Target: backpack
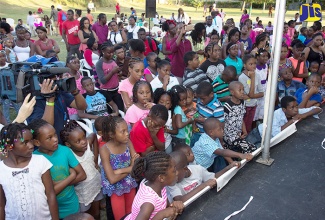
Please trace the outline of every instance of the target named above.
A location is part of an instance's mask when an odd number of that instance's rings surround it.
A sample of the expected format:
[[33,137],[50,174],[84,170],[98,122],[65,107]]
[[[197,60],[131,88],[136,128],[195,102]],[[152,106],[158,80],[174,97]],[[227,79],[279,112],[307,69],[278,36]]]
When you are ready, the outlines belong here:
[[160,42],[153,38],[147,37],[148,43],[151,50],[152,51],[154,52],[152,41],[154,41],[156,45],[157,49],[157,53],[156,51],[157,55],[158,55],[160,51],[159,44],[160,46]]
[[62,11],[62,18],[61,16],[62,20],[62,21],[66,21],[67,19],[66,13]]
[[1,98],[6,99],[17,102],[16,101],[16,83],[18,75],[19,74],[15,74],[11,67],[7,67],[0,70],[0,83],[1,91],[0,89]]

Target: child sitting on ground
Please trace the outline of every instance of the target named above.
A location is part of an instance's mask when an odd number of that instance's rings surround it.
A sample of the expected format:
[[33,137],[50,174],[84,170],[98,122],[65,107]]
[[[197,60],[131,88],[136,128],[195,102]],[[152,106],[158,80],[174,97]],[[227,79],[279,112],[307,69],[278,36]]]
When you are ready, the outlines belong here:
[[173,146],[173,151],[180,151],[184,153],[187,159],[187,164],[190,165],[197,165],[197,163],[195,161],[194,155],[192,149],[189,145],[185,144],[175,144],[177,145]]
[[224,135],[223,139],[225,143],[225,148],[238,152],[243,153],[250,153],[257,149],[256,147],[245,140],[247,133],[244,121],[243,120],[245,113],[244,96],[244,88],[242,84],[238,81],[230,82],[229,88],[231,95],[231,99],[227,101],[224,107],[225,124],[224,131]]
[[204,123],[204,132],[201,136],[199,140],[195,143],[192,149],[197,163],[210,171],[215,173],[220,171],[226,167],[226,163],[223,157],[229,157],[225,159],[229,162],[233,162],[231,158],[245,159],[249,161],[254,157],[250,154],[244,154],[235,152],[227,149],[223,149],[219,139],[222,139],[224,135],[223,125],[218,119],[214,118],[207,118]]
[[209,82],[209,81],[206,74],[202,70],[198,68],[200,64],[199,58],[198,54],[194,51],[191,51],[186,53],[184,57],[184,61],[186,68],[184,72],[183,80],[183,84],[186,88],[190,88],[195,92],[200,82],[205,81]]
[[303,88],[298,89],[295,94],[299,106],[297,107],[302,108],[307,108],[313,106],[317,106],[319,107],[322,101],[322,97],[319,93],[319,89],[321,84],[322,79],[320,75],[316,73],[312,73],[308,78],[307,83],[306,81],[307,89]]
[[[87,92],[83,95],[86,101],[87,105],[87,109],[84,111],[78,110],[78,116],[82,118],[95,119],[100,116],[108,116],[109,114],[113,116],[117,116],[118,114],[118,108],[116,104],[115,103],[105,91],[99,90],[95,90],[95,87],[93,82],[91,78],[86,76],[81,81],[82,86],[86,91]],[[108,108],[107,104],[108,104],[112,107],[113,111],[112,113],[110,108]]]
[[207,186],[213,188],[217,186],[217,182],[216,178],[220,177],[224,173],[230,169],[235,166],[240,167],[240,162],[234,162],[222,170],[217,173],[210,172],[206,170],[206,169],[199,165],[187,165],[187,159],[185,155],[182,151],[175,151],[170,154],[176,163],[176,170],[178,173],[178,178],[177,183],[173,186],[168,186],[168,191],[174,201],[180,201],[184,202],[191,198]]
[[216,93],[218,100],[224,105],[226,101],[230,99],[230,92],[228,88],[229,87],[229,83],[236,80],[237,76],[236,69],[234,66],[227,66],[222,73],[223,74],[218,75],[216,79],[212,82],[213,90],[214,93]]
[[213,89],[212,85],[208,82],[205,81],[200,83],[198,87],[196,92],[197,100],[197,104],[196,106],[198,114],[198,117],[195,117],[194,122],[195,120],[195,126],[197,126],[197,128],[194,132],[191,139],[191,145],[189,146],[193,147],[195,143],[200,137],[200,135],[204,132],[203,125],[204,121],[208,118],[212,117],[217,118],[220,122],[224,122],[224,112],[222,104],[219,101],[216,94],[213,93]]
[[298,81],[294,80],[292,80],[293,76],[291,68],[284,68],[279,71],[279,75],[281,79],[281,81],[279,81],[277,85],[277,89],[278,101],[280,102],[283,97],[288,96],[295,96],[296,91],[301,88],[305,88],[305,85],[302,83]]
[[147,117],[136,122],[130,132],[130,139],[134,146],[136,152],[142,156],[146,156],[150,152],[158,150],[163,151],[165,150],[165,146],[164,127],[167,121],[168,117],[168,112],[165,106],[158,104],[152,107]]
[[[281,99],[281,108],[275,110],[272,123],[272,131],[271,136],[273,137],[275,136],[289,126],[297,121],[301,121],[309,116],[321,113],[322,109],[318,107],[302,108],[298,108],[298,104],[295,98],[291,96],[286,96]],[[256,145],[256,144],[261,143],[262,139],[263,129],[263,124],[260,124],[259,126],[251,131],[246,138],[247,141]]]

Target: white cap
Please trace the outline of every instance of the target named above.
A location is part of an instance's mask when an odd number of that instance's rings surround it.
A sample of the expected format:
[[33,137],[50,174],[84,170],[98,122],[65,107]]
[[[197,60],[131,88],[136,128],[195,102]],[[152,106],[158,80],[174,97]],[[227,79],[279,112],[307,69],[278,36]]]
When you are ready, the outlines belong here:
[[57,9],[62,9],[62,6],[61,5],[57,5]]

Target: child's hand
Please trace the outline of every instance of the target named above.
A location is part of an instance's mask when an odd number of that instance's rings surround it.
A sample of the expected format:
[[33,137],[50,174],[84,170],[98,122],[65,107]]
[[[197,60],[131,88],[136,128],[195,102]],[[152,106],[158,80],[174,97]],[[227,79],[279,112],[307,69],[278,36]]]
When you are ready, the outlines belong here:
[[177,215],[182,213],[184,208],[184,206],[183,202],[179,201],[175,201],[171,203],[170,206],[175,208],[176,209],[176,213]]
[[213,188],[217,186],[217,182],[216,179],[210,179],[208,180],[204,183],[205,185],[211,187],[209,188]]
[[243,139],[246,138],[247,134],[247,131],[245,130],[243,130],[241,135],[239,136]]
[[77,175],[76,171],[72,168],[69,168],[70,176],[73,176],[75,178]]
[[253,155],[249,153],[244,153],[246,154],[242,154],[241,159],[247,159],[245,160],[249,161],[253,159]]
[[175,220],[177,216],[176,208],[172,207],[167,207],[166,209],[162,210],[161,209],[161,213],[163,213],[164,219],[167,218],[169,220]]
[[149,118],[147,125],[147,127],[151,135],[153,136],[157,134],[160,128],[158,128],[154,127],[154,126],[151,120]]
[[151,102],[147,102],[145,105],[144,103],[144,107],[147,109],[151,109],[154,104]]
[[166,86],[169,84],[170,76],[171,75],[165,75],[163,78],[163,85]]
[[231,167],[235,167],[240,168],[241,164],[242,163],[233,161],[230,165]]
[[302,114],[298,114],[292,117],[293,121],[292,123],[295,123],[293,122],[298,121],[304,119],[306,116]]
[[140,157],[141,156],[137,153],[136,153],[132,156],[131,161],[131,165],[133,165],[136,159]]
[[115,112],[109,115],[113,116],[119,116],[119,113],[117,112]]
[[320,88],[313,86],[309,89],[308,93],[314,95],[312,94],[316,94],[319,93],[319,89]]
[[194,121],[200,123],[204,123],[205,119],[204,117],[200,116],[196,118],[195,117]]
[[[120,71],[120,67],[116,66],[112,69],[112,73],[115,74],[119,72]],[[107,71],[108,74],[109,70],[109,68]]]

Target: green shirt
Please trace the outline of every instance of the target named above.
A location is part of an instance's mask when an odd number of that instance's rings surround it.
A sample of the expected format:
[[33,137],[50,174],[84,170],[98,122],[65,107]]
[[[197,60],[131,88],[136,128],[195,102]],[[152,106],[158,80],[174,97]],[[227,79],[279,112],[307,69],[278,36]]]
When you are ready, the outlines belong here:
[[[218,75],[217,77],[212,83],[214,93],[216,93],[218,99],[231,95],[229,89],[229,84],[224,82],[221,78],[221,75]],[[220,102],[224,105],[226,103],[224,102]]]
[[[59,144],[58,149],[54,151],[52,155],[45,154],[38,151],[38,150],[34,151],[34,154],[42,155],[50,161],[53,165],[50,170],[51,175],[54,182],[61,181],[65,179],[70,175],[69,168],[73,168],[80,164],[73,154],[71,150],[67,147]],[[69,215],[79,212],[79,203],[77,195],[75,191],[74,186],[67,186],[63,191],[56,196],[58,204],[59,212],[59,217],[60,219],[64,218]]]

